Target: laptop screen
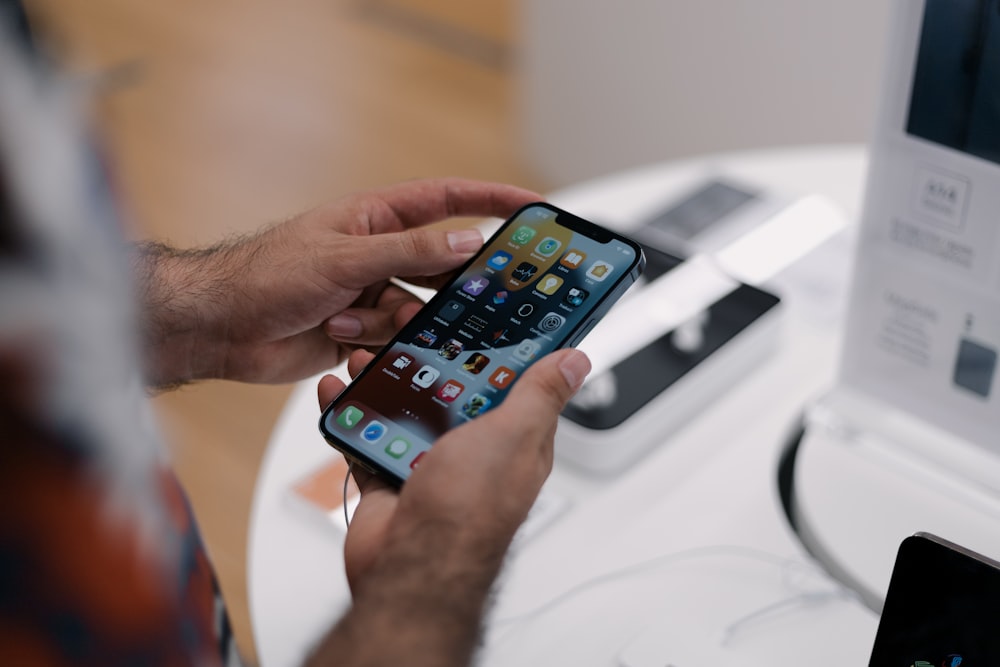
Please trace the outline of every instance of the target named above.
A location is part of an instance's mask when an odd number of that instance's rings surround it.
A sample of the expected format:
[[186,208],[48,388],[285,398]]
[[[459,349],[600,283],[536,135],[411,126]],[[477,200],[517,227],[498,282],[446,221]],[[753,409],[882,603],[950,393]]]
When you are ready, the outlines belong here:
[[919,534],[905,539],[899,550],[873,649],[869,667],[979,667],[1000,665],[1000,570],[998,564],[933,536]]

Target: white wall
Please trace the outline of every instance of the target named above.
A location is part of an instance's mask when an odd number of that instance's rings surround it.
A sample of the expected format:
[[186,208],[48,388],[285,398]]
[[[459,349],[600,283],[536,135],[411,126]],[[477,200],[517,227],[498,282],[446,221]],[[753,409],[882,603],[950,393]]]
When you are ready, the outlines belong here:
[[708,152],[802,143],[866,141],[873,120],[888,27],[888,0],[526,0],[520,5],[521,51],[517,82],[521,135],[530,164],[555,187],[637,164]]

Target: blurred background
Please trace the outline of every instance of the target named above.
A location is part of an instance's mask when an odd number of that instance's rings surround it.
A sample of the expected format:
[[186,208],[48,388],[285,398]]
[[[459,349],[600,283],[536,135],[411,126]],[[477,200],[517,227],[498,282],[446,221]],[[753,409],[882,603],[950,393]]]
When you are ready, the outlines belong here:
[[[116,184],[136,238],[156,238],[181,247],[207,244],[282,219],[348,192],[422,176],[454,175],[511,182],[542,191],[641,164],[709,152],[794,144],[865,141],[872,122],[884,41],[888,0],[844,0],[839,3],[804,3],[799,0],[730,0],[719,3],[674,3],[640,0],[606,3],[577,0],[241,0],[134,2],[121,0],[27,0],[30,17],[69,70],[96,89],[95,122],[113,166]],[[254,651],[245,590],[247,524],[256,474],[272,427],[291,388],[205,382],[154,398],[182,481],[188,490],[229,606],[239,647],[251,661]]]

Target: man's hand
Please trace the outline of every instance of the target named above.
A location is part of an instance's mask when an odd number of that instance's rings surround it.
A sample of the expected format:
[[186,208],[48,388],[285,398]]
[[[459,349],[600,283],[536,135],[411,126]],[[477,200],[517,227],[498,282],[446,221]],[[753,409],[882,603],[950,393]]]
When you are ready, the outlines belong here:
[[[526,516],[552,466],[553,442],[558,415],[591,369],[586,355],[574,350],[562,350],[541,359],[521,376],[501,406],[440,437],[399,492],[366,474],[356,474],[362,494],[345,543],[345,562],[355,604],[318,649],[311,664],[357,664],[468,665],[477,640],[486,600],[514,534]],[[320,382],[320,406],[326,406],[343,388],[343,382],[329,375]],[[349,360],[349,369],[354,375],[371,357],[360,351]]]
[[178,251],[156,244],[140,246],[135,263],[139,280],[150,383],[163,386],[204,378],[221,378],[258,382],[291,382],[337,364],[354,348],[383,345],[420,307],[416,298],[388,281],[399,276],[417,285],[435,287],[479,249],[483,238],[477,230],[441,230],[424,226],[454,216],[506,217],[522,205],[541,199],[536,193],[511,186],[458,179],[410,181],[393,187],[356,194],[308,212],[251,237],[202,250]]

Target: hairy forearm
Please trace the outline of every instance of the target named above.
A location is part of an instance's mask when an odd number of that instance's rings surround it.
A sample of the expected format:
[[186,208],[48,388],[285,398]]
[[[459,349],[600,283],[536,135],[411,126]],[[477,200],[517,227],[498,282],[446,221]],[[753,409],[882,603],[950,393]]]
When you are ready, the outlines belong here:
[[470,664],[480,639],[482,621],[492,585],[501,567],[506,542],[473,548],[450,548],[444,545],[454,541],[445,536],[443,540],[424,535],[413,539],[413,544],[389,547],[365,578],[363,585],[356,592],[353,606],[317,648],[308,663],[309,667],[348,665],[431,667],[458,667]]
[[222,376],[225,354],[228,302],[234,277],[226,274],[225,266],[234,264],[225,255],[234,253],[235,243],[198,250],[178,250],[159,243],[141,243],[134,248],[133,259],[140,309],[142,338],[148,385],[158,388],[166,388],[199,379]]
[[[349,665],[429,667],[465,667],[470,664],[479,639],[485,598],[479,591],[469,591],[461,581],[444,583],[452,592],[408,591],[394,586],[359,597],[352,608],[325,639],[309,661],[309,667]],[[466,600],[456,600],[460,595]]]

